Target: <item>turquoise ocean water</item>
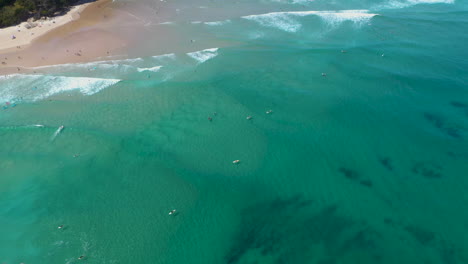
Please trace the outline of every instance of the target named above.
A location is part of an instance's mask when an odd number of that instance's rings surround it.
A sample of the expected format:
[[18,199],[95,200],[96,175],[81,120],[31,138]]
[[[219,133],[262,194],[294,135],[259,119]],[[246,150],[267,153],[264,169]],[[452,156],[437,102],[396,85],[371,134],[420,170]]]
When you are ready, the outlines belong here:
[[[468,2],[458,0],[276,1],[179,1],[168,2],[126,2],[125,7],[143,19],[147,38],[125,58],[104,58],[96,63],[60,65],[38,68],[36,74],[0,77],[0,181],[0,263],[50,264],[69,263],[109,264],[126,263],[198,263],[202,264],[345,263],[468,263],[468,51]],[[171,209],[177,209],[178,215],[168,216]],[[118,9],[125,5],[117,0],[114,4]]]

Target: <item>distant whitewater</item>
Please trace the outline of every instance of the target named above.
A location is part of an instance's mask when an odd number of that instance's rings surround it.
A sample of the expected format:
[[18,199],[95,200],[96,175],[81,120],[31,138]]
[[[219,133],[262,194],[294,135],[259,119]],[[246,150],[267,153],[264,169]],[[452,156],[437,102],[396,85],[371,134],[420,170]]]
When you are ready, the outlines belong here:
[[373,17],[377,15],[372,13],[368,10],[342,10],[340,11],[302,11],[280,12],[273,12],[264,14],[244,16],[242,18],[256,22],[263,26],[276,28],[288,32],[296,32],[301,29],[302,25],[298,18],[312,15],[320,17],[326,24],[334,26],[338,25],[346,21],[350,21],[357,25],[360,25],[369,21]]
[[455,3],[455,0],[406,0],[408,1],[400,0],[391,0],[389,2],[377,5],[372,8],[372,10],[396,9],[406,8],[409,7],[422,4],[451,4]]
[[119,79],[103,79],[99,78],[77,77],[56,76],[38,75],[32,75],[18,74],[5,77],[1,77],[2,81],[2,85],[0,87],[0,101],[8,102],[11,101],[35,101],[43,99],[59,93],[76,90],[77,91],[84,95],[92,95],[102,90],[119,82]]
[[[152,76],[143,73],[159,74],[154,78],[165,81],[190,68],[212,59],[218,55],[218,48],[210,48],[178,55],[172,53],[142,58],[133,58],[117,60],[104,60],[86,63],[75,63],[56,65],[44,66],[33,68],[41,74],[17,74],[0,76],[0,102],[8,102],[27,101],[29,102],[41,100],[60,93],[76,91],[84,95],[92,95],[97,93],[102,90],[112,86],[124,79],[147,78]],[[165,66],[169,66],[167,71],[160,72]],[[186,57],[193,61],[187,64]]]
[[187,53],[188,56],[194,59],[200,63],[202,63],[215,57],[218,55],[218,48],[210,48],[212,49],[207,49],[200,51],[195,52]]

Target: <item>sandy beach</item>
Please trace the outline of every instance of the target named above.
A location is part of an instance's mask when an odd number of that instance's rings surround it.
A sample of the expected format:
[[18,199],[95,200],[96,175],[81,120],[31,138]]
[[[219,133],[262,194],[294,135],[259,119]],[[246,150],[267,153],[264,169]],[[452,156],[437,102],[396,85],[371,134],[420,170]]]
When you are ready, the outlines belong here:
[[18,25],[6,28],[0,29],[0,52],[3,53],[9,49],[15,49],[31,44],[31,42],[38,38],[55,29],[80,18],[80,13],[92,3],[86,3],[72,7],[65,15],[37,20],[29,20]]
[[23,73],[34,72],[33,67],[58,64],[93,61],[99,58],[124,54],[129,39],[119,32],[119,21],[131,19],[125,13],[117,11],[108,6],[113,2],[109,0],[101,0],[76,6],[65,15],[31,22],[36,26],[28,29],[30,22],[24,22],[17,26],[6,28],[0,30],[0,74]]

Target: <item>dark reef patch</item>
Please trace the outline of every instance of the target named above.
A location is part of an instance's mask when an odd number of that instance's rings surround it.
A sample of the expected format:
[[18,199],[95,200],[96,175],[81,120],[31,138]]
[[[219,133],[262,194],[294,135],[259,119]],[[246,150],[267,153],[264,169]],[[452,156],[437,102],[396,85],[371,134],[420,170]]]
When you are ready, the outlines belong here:
[[348,179],[361,185],[365,187],[371,187],[373,186],[373,182],[371,180],[367,179],[362,179],[362,176],[356,171],[348,168],[342,167],[340,167],[338,171]]
[[436,236],[434,232],[430,231],[414,225],[408,225],[403,228],[417,240],[417,241],[423,245],[427,245],[434,241]]
[[418,162],[414,164],[413,163],[412,171],[413,173],[424,176],[426,178],[440,178],[443,176],[442,171],[442,167],[438,165],[433,163],[422,162]]
[[394,168],[393,167],[391,159],[387,157],[381,157],[383,158],[379,158],[379,162],[380,162],[382,166],[384,166],[387,170],[392,171],[393,171]]
[[368,228],[364,228],[355,233],[351,236],[345,241],[343,243],[343,247],[342,245],[341,251],[348,251],[352,249],[366,248],[368,249],[372,248],[376,248],[377,244],[375,243],[381,238],[379,234],[373,230]]
[[339,172],[343,174],[346,178],[353,180],[356,180],[360,178],[360,175],[355,171],[347,168],[341,167],[339,168]]
[[424,113],[424,117],[433,125],[445,134],[451,137],[459,139],[462,137],[461,132],[461,128],[457,126],[450,124],[442,117],[441,116],[429,113]]
[[464,253],[465,252],[464,248],[458,248],[451,242],[446,240],[435,232],[426,229],[421,227],[416,224],[405,224],[399,221],[395,221],[389,218],[385,218],[384,223],[394,228],[400,228],[405,231],[406,231],[408,235],[423,246],[430,248],[438,252],[439,258],[436,262],[423,262],[426,263],[442,263],[447,264],[468,263],[468,259]]
[[359,181],[360,184],[366,187],[371,187],[373,186],[373,182],[370,180],[363,180]]
[[468,103],[461,102],[457,101],[451,101],[450,103],[453,107],[460,108],[468,108]]
[[458,156],[455,152],[451,151],[446,152],[447,155],[452,158],[457,158]]
[[[376,259],[377,242],[380,235],[368,225],[343,216],[337,206],[333,205],[317,208],[312,201],[303,199],[300,195],[285,199],[276,199],[271,201],[255,204],[242,211],[241,220],[238,232],[234,235],[232,244],[225,256],[225,262],[230,264],[239,263],[262,263],[263,258],[269,263],[311,263],[312,259],[316,263],[341,263],[343,258],[350,257],[357,252],[368,259]],[[310,254],[312,248],[324,250],[324,256],[316,256]]]

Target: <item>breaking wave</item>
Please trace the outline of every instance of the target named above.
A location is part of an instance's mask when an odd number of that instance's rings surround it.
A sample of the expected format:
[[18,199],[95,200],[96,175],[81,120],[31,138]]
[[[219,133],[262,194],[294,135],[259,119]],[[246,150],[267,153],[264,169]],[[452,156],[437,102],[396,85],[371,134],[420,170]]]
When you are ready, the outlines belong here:
[[325,23],[332,25],[336,25],[346,21],[350,21],[356,24],[361,24],[369,21],[373,17],[378,14],[369,13],[369,10],[343,10],[339,11],[304,11],[282,12],[277,12],[255,15],[244,16],[242,18],[256,22],[263,26],[276,28],[288,32],[296,32],[303,26],[297,19],[300,17],[308,16],[312,15],[320,17]]
[[78,77],[53,76],[39,75],[31,75],[15,74],[17,75],[2,76],[0,80],[4,81],[0,87],[0,102],[21,101],[34,101],[41,100],[56,94],[69,91],[76,90],[85,95],[91,95],[96,93],[119,82],[119,79],[104,79],[100,78]]
[[154,66],[156,67],[146,68],[137,68],[138,73],[139,72],[150,71],[155,72],[159,71],[162,67],[163,66]]
[[204,22],[205,25],[214,26],[219,26],[224,25],[231,22],[230,20],[225,20],[221,21],[216,21],[208,22]]
[[207,49],[199,51],[188,53],[186,54],[190,57],[194,59],[200,63],[202,63],[215,57],[218,55],[218,48],[210,48],[212,49]]
[[400,0],[402,1],[396,0],[392,0],[387,3],[382,4],[372,8],[373,10],[392,9],[399,9],[421,4],[451,4],[455,3],[455,0],[404,0]]
[[[36,67],[31,69],[37,70],[39,73],[31,74],[15,74],[0,76],[0,103],[31,102],[42,100],[54,95],[69,91],[77,91],[82,94],[87,95],[92,95],[127,78],[135,78],[130,74],[148,72],[161,72],[161,69],[166,69],[159,77],[160,80],[165,80],[174,75],[194,66],[210,60],[218,55],[218,48],[211,48],[203,50],[187,53],[177,54],[165,54],[143,58],[138,58],[115,60],[100,61],[85,63],[76,63]],[[186,64],[186,57],[196,61],[194,63]],[[73,76],[79,74],[81,76]]]

